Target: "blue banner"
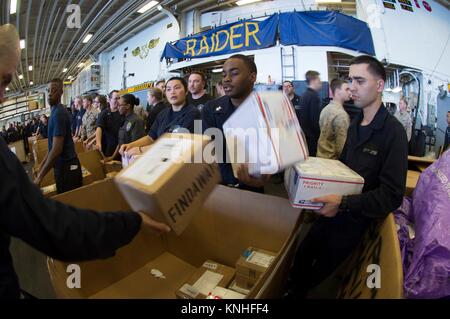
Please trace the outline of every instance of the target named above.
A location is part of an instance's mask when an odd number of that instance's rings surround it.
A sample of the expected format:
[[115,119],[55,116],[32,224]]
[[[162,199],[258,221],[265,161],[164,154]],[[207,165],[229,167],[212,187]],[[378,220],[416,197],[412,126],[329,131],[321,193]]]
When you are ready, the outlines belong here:
[[279,14],[275,14],[270,17],[262,21],[254,20],[244,20],[223,26],[198,34],[194,36],[181,39],[173,44],[167,43],[162,54],[161,60],[164,58],[196,58],[214,56],[249,50],[253,50],[270,47],[276,44]]
[[350,49],[372,55],[375,55],[374,47],[370,30],[365,22],[349,16],[333,11],[308,11],[302,12],[281,13],[279,19],[280,31],[280,41],[282,45],[315,46],[333,46]]

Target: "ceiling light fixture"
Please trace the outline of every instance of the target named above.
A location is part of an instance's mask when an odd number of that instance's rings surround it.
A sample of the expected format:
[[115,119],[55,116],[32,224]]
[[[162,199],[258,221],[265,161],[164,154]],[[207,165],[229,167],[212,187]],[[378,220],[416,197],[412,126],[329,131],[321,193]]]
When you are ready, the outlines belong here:
[[239,6],[241,6],[249,4],[259,2],[263,0],[238,0],[240,1],[236,1],[236,4]]
[[152,0],[154,1],[151,1],[146,4],[140,8],[137,12],[142,14],[143,13],[147,12],[149,10],[153,7],[157,5],[158,4],[160,4],[158,3],[160,2]]
[[90,40],[93,36],[93,34],[87,34],[82,42],[85,43],[89,42]]

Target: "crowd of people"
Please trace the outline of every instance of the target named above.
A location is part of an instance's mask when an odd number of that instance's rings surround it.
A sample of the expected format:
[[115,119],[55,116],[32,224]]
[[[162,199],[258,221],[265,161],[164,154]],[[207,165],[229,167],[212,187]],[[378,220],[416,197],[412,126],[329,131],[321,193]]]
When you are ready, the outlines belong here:
[[[382,102],[386,74],[382,63],[372,56],[358,56],[351,61],[348,80],[336,79],[331,81],[332,101],[322,110],[319,93],[322,85],[319,72],[311,71],[306,72],[307,90],[300,96],[295,94],[292,82],[283,82],[283,90],[291,100],[307,142],[310,155],[338,159],[362,176],[365,182],[362,194],[344,196],[332,194],[312,200],[324,204],[316,213],[319,217],[297,250],[288,285],[287,298],[303,298],[308,291],[330,275],[349,255],[359,242],[370,224],[383,218],[400,206],[404,195],[407,168],[408,138],[405,130],[399,121],[387,111]],[[224,62],[222,80],[217,89],[220,97],[214,99],[205,92],[206,78],[201,72],[193,72],[187,78],[175,77],[157,83],[149,90],[145,112],[140,112],[140,100],[130,94],[121,95],[115,89],[105,96],[84,96],[75,98],[70,113],[61,103],[63,84],[62,79],[52,79],[48,85],[48,101],[51,107],[47,130],[49,151],[34,182],[37,186],[53,167],[58,194],[82,186],[81,166],[74,148],[74,142],[83,142],[87,148],[95,148],[102,152],[106,160],[117,159],[124,154],[140,154],[164,133],[176,133],[182,128],[194,132],[194,120],[201,120],[203,132],[210,128],[215,128],[223,132],[223,124],[253,91],[257,77],[257,67],[251,58],[236,53]],[[116,249],[128,243],[136,235],[142,223],[160,232],[168,232],[167,226],[153,221],[143,213],[125,214],[120,212],[104,214],[73,208],[43,198],[37,187],[32,186],[22,168],[1,140],[0,169],[2,176],[0,203],[3,208],[0,215],[1,235],[6,232],[8,236],[0,236],[0,253],[8,257],[9,235],[19,237],[50,256],[63,260],[86,260],[111,256]],[[251,176],[245,164],[241,164],[235,177],[225,149],[218,160],[223,185],[262,193],[270,179],[269,175]],[[7,30],[5,46],[0,43],[0,60],[1,100],[6,82],[15,71],[19,58],[19,39],[16,32]],[[0,263],[0,296],[19,297],[18,283],[9,257]],[[342,105],[351,98],[360,111],[351,123]]]

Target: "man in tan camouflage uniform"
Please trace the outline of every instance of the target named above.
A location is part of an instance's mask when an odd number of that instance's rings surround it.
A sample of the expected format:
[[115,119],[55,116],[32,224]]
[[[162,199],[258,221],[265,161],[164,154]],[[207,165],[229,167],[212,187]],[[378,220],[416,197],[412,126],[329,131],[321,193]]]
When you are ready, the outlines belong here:
[[347,131],[350,124],[350,120],[349,116],[343,107],[344,102],[349,100],[351,95],[349,84],[345,80],[335,79],[331,81],[331,89],[333,94],[333,98],[329,104],[321,111],[319,122],[321,132],[318,142],[318,146],[317,157],[332,159],[338,159],[343,149],[347,136]]
[[80,131],[80,140],[83,141],[87,139],[93,135],[95,135],[97,117],[99,113],[97,109],[93,107],[92,102],[93,100],[91,96],[84,96],[83,99],[83,105],[86,110],[85,114],[83,115],[82,124]]
[[409,142],[411,138],[412,126],[412,120],[410,115],[408,111],[407,112],[408,104],[408,103],[405,98],[401,98],[399,104],[399,110],[394,114],[395,116],[403,126],[405,129],[407,134],[408,142]]

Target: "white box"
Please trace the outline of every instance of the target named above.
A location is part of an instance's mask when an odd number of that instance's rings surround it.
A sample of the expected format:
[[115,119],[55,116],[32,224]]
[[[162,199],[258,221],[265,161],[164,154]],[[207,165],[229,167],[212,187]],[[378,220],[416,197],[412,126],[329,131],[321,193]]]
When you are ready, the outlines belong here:
[[360,194],[364,185],[364,179],[358,174],[352,170],[340,161],[313,157],[301,163],[298,163],[285,172],[285,184],[289,197],[291,203],[293,207],[303,208],[316,210],[321,208],[323,204],[310,202],[311,199],[333,194],[340,195],[345,195]]
[[[149,214],[154,218],[169,225],[175,234],[180,235],[188,225],[220,180],[220,173],[216,163],[209,164],[201,160],[204,147],[210,142],[210,138],[202,135],[184,134],[165,134],[158,139],[144,154],[140,156],[130,165],[122,170],[114,179],[123,196],[134,211],[141,211]],[[196,158],[200,158],[200,162],[195,162]]]
[[226,140],[228,153],[234,174],[237,178],[237,168],[239,163],[249,163],[249,171],[250,175],[274,174],[295,163],[308,159],[308,149],[294,110],[288,98],[281,92],[263,92],[259,93],[253,92],[236,110],[223,125],[224,133]]

